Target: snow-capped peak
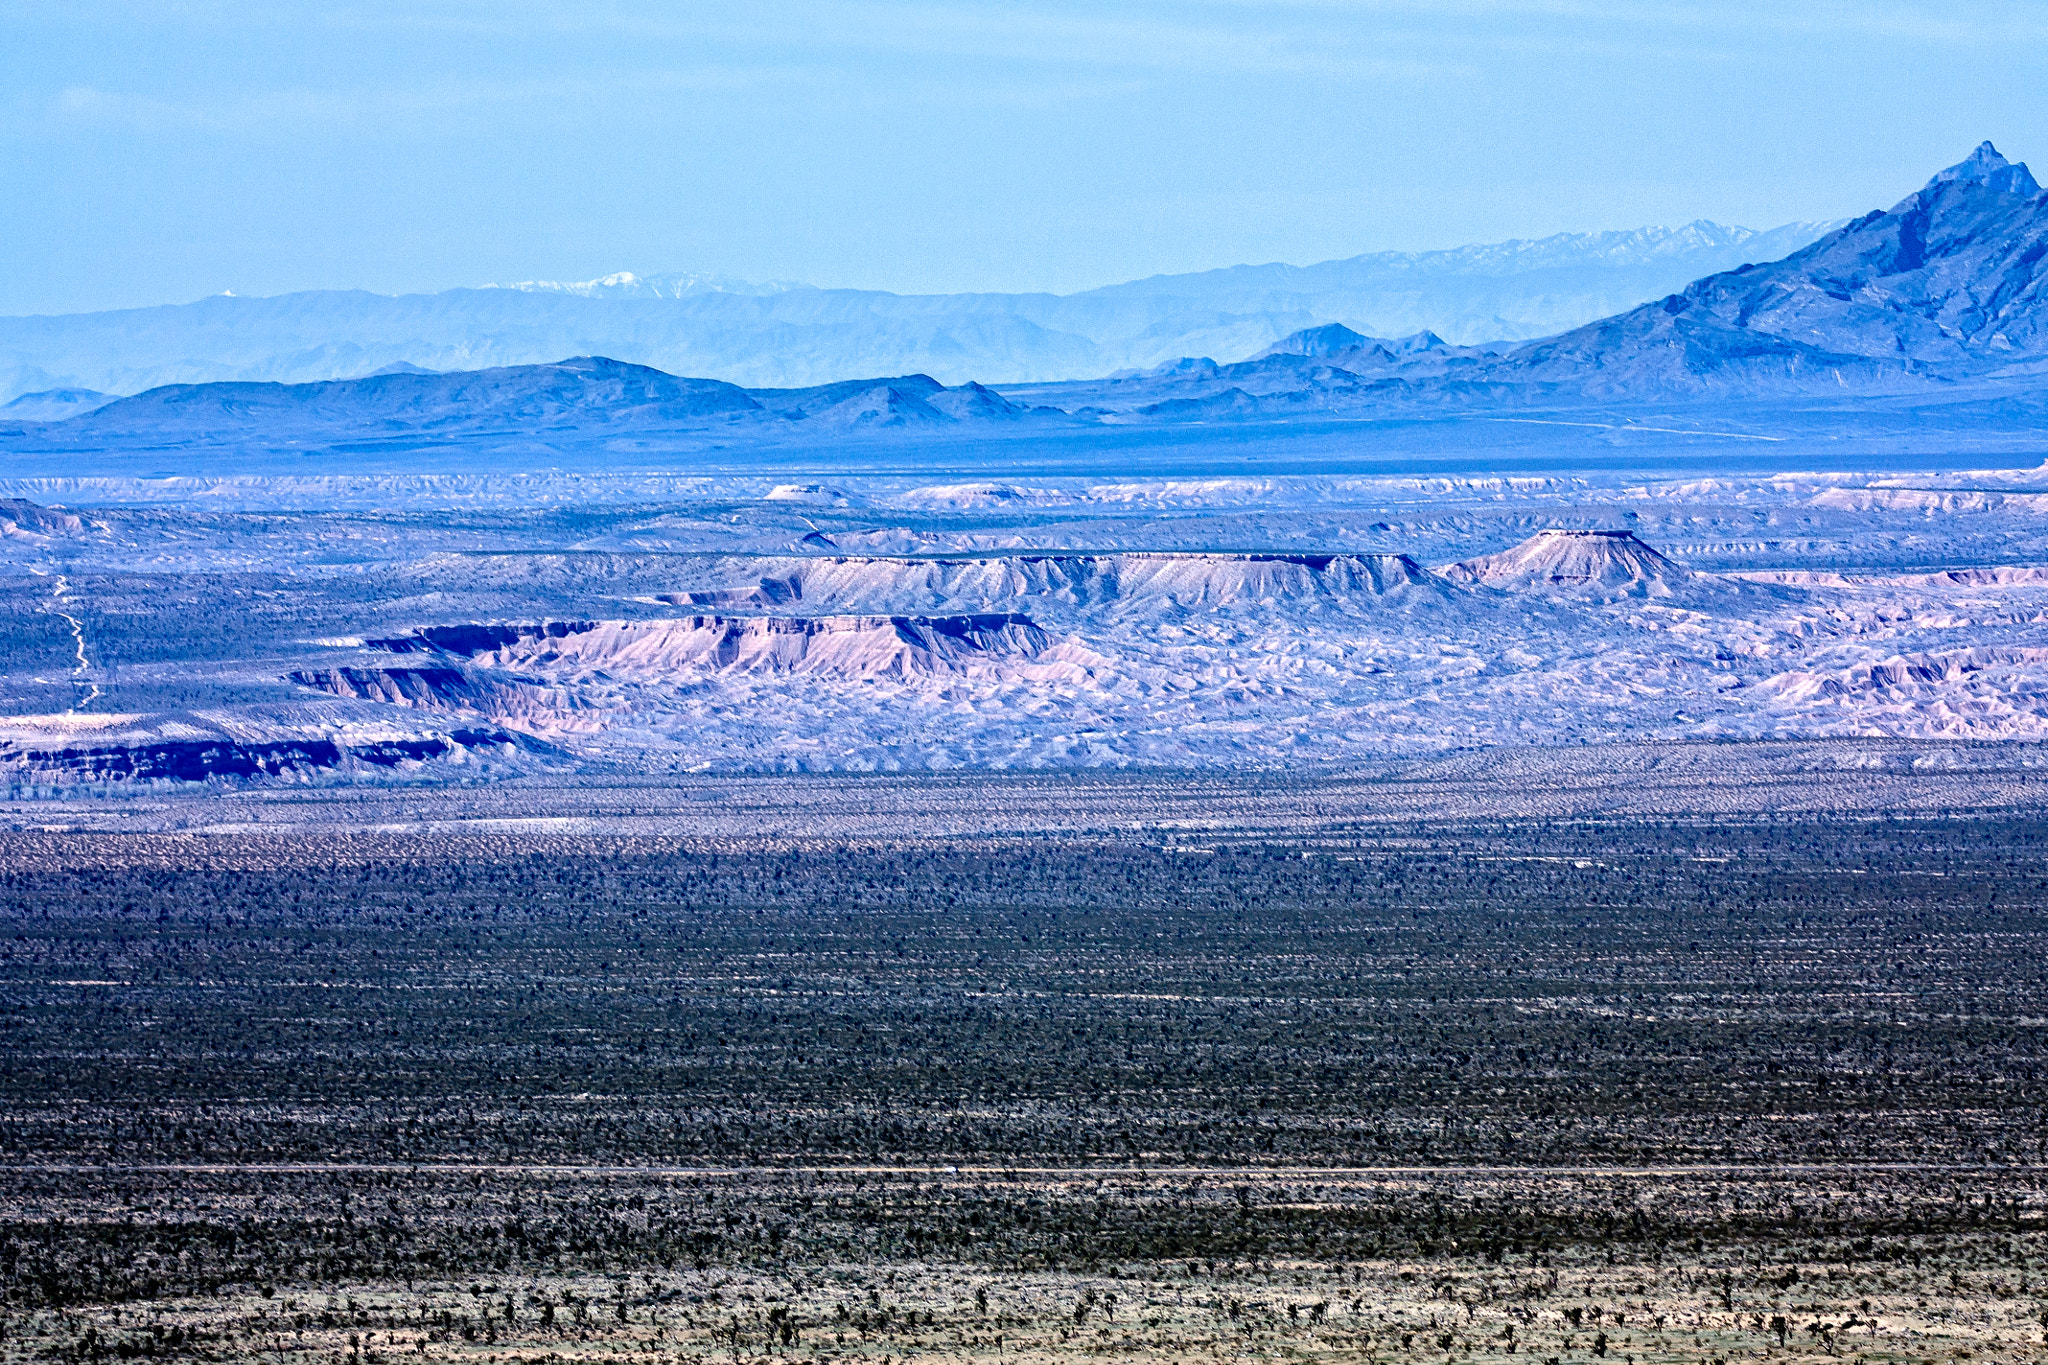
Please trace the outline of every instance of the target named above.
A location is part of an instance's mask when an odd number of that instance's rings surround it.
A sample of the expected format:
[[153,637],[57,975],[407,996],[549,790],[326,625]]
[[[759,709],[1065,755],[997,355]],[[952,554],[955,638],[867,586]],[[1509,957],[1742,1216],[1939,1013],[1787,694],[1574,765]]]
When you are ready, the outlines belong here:
[[797,283],[785,281],[753,282],[711,273],[681,273],[642,277],[631,271],[619,271],[591,280],[570,282],[535,280],[481,286],[487,289],[503,289],[531,293],[559,293],[591,298],[680,298],[690,295],[712,293],[751,295],[772,295],[806,287]]

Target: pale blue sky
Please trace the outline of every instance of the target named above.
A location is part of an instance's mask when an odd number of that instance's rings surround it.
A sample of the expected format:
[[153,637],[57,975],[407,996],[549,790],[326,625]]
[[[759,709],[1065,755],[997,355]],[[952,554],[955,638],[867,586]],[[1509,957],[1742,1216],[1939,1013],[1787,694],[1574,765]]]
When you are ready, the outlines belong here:
[[527,3],[523,1],[0,3],[0,313],[71,311],[319,287],[411,292],[495,281],[690,270],[907,291],[1080,289],[1146,274],[1708,218],[1760,227],[1884,207],[1987,136],[2012,158],[2048,161],[2048,10],[2040,1],[1732,0],[1625,4],[1609,0],[1179,0],[1175,3]]

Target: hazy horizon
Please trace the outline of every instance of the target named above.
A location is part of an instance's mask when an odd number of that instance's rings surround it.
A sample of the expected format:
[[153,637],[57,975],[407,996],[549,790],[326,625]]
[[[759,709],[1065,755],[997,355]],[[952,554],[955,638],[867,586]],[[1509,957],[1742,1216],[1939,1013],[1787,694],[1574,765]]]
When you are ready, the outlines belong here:
[[1287,3],[973,6],[877,1],[800,14],[780,6],[587,5],[574,11],[445,2],[281,13],[236,2],[187,7],[7,5],[0,192],[12,249],[0,277],[0,315],[50,314],[326,288],[406,295],[474,284],[684,271],[902,293],[1073,292],[1124,281],[1259,262],[1303,263],[1703,219],[1760,226],[1831,219],[1889,204],[1986,137],[2024,161],[2048,125],[2031,93],[2048,41],[2026,5],[1693,4],[1658,8],[1520,0],[1452,5]]
[[[212,297],[273,298],[313,292],[363,292],[385,297],[437,294],[466,289],[545,290],[595,286],[628,277],[643,281],[693,276],[731,286],[767,289],[857,290],[917,297],[917,292],[805,279],[747,279],[724,272],[684,266],[648,269],[625,266],[586,277],[542,277],[518,280],[455,281],[392,293],[356,285],[314,286],[261,293],[230,288],[190,298],[169,298],[93,311],[122,311],[196,303]],[[1374,257],[1443,255],[1465,250],[1533,244],[1564,238],[1680,231],[1699,223],[1761,236],[1789,229],[1843,221],[1841,214],[1832,219],[1795,221],[1762,227],[1699,218],[1682,223],[1651,223],[1567,231],[1531,236],[1420,247],[1389,246],[1312,261],[1246,260],[1196,266],[1184,271],[1157,271],[1068,290],[1030,289],[952,292],[1014,295],[1047,294],[1063,297],[1158,279],[1267,268],[1302,269]]]

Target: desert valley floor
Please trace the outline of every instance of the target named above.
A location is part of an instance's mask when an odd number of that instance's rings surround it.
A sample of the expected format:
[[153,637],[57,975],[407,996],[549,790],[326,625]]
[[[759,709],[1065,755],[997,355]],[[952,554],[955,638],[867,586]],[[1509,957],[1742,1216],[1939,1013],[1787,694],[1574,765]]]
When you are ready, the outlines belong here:
[[1975,817],[1474,821],[1288,836],[1269,831],[857,838],[565,837],[522,821],[464,830],[1,834],[0,1360],[633,1361],[1239,1360],[1455,1363],[2038,1362],[2048,1326],[2048,830],[2035,815]]
[[975,479],[716,475],[17,480],[0,506],[0,772],[0,1360],[378,1361],[1334,1360],[1377,1365],[2041,1361],[2048,1329],[2048,830],[2048,469],[1981,471]]

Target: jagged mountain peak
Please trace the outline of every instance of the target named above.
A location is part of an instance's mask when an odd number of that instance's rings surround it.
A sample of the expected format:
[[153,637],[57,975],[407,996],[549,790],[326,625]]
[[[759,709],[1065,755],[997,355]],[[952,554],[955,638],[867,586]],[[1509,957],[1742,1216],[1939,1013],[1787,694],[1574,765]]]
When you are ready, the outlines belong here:
[[1942,185],[1953,183],[1980,184],[1995,192],[2030,196],[2041,191],[2025,163],[2012,163],[1999,153],[1991,141],[1985,140],[1965,159],[1939,172],[1928,181],[1923,190],[1930,191]]
[[1415,355],[1448,349],[1446,342],[1434,332],[1425,329],[1409,336],[1400,338],[1390,344],[1390,348],[1396,355]]
[[1504,368],[1515,376],[1570,384],[1592,393],[1724,392],[1821,386],[1887,391],[1995,373],[2048,352],[2048,205],[2025,166],[2010,163],[1987,143],[1889,210],[1873,211],[1780,260],[1708,276],[1666,299],[1518,350]]
[[1328,323],[1294,332],[1256,355],[1254,361],[1282,355],[1321,360],[1349,356],[1362,352],[1376,352],[1379,359],[1385,360],[1424,355],[1449,349],[1441,337],[1427,329],[1396,339],[1367,336],[1341,323]]

